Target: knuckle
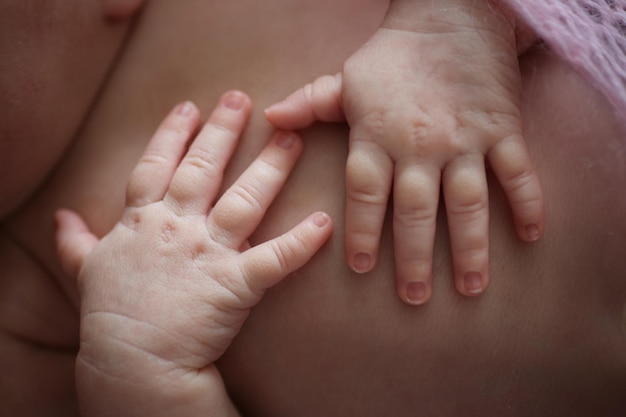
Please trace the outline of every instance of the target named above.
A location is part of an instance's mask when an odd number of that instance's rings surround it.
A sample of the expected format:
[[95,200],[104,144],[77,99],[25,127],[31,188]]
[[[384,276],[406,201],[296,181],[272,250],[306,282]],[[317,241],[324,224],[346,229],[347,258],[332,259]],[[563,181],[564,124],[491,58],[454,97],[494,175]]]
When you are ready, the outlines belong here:
[[388,197],[385,193],[381,193],[379,189],[375,189],[371,187],[360,185],[364,188],[360,188],[358,183],[356,186],[354,185],[347,190],[347,195],[348,199],[355,203],[362,205],[376,207],[387,204]]
[[409,206],[400,206],[395,208],[394,213],[394,221],[402,227],[422,228],[427,227],[434,227],[436,221],[437,209],[436,205],[417,204]]
[[453,198],[452,201],[446,203],[449,205],[448,212],[452,215],[462,215],[468,217],[473,216],[482,216],[488,208],[487,198],[481,193],[477,194],[467,195],[464,196]]
[[292,269],[292,265],[298,251],[298,247],[302,244],[295,238],[291,238],[280,243],[278,242],[272,242],[272,252],[274,255],[277,264],[282,271],[289,271]]
[[216,159],[216,156],[202,149],[194,149],[188,153],[188,154],[185,158],[185,164],[203,173],[205,177],[213,178],[221,176],[222,170],[222,163]]
[[169,163],[170,159],[165,155],[153,150],[147,150],[142,156],[139,161],[137,165],[146,166],[152,166],[165,165]]
[[346,176],[348,197],[360,201],[382,204],[386,203],[391,185],[391,175],[384,166],[373,167],[371,158],[363,152],[353,152],[349,155],[346,167]]
[[303,87],[302,91],[306,102],[311,104],[315,103],[315,89],[316,91],[315,83],[317,83],[317,79],[314,83],[308,83]]
[[262,191],[250,183],[246,183],[234,188],[233,191],[233,201],[230,206],[241,207],[246,211],[250,210],[254,211],[258,210],[262,210],[263,206],[262,202],[263,198]]
[[458,215],[484,212],[488,207],[488,200],[487,196],[488,192],[485,185],[482,171],[480,172],[472,170],[465,170],[449,177],[444,185],[446,189],[446,206],[449,213]]
[[469,223],[466,227],[461,227],[450,232],[453,240],[453,250],[456,255],[461,255],[464,260],[472,259],[477,260],[485,258],[488,250],[488,231],[481,226]]
[[507,192],[513,192],[518,191],[528,186],[533,184],[535,176],[533,170],[529,168],[523,168],[523,169],[509,173],[509,175],[503,179],[503,186]]
[[459,125],[459,121],[453,116],[446,116],[415,106],[409,110],[400,112],[381,109],[376,109],[366,114],[360,121],[363,129],[378,138],[383,137],[392,138],[393,142],[389,144],[390,153],[398,157],[407,156],[407,152],[413,156],[421,157],[458,154],[464,150],[466,146],[465,141],[461,140],[461,134],[462,129]]
[[341,101],[340,94],[334,93],[334,90],[340,91],[341,90],[335,87],[338,79],[334,76],[326,75],[317,79],[311,86],[307,99],[312,105],[312,110],[316,118],[320,120],[330,119],[333,109],[341,109],[340,99]]

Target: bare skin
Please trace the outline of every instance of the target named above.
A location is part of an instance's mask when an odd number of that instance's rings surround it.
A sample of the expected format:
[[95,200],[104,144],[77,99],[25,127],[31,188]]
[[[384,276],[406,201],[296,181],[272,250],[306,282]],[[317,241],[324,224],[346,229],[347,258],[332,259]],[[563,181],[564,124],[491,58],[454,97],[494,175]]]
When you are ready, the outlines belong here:
[[[124,42],[124,38],[130,26],[130,9],[102,5],[99,1],[57,0],[43,2],[28,0],[6,0],[0,6],[0,56],[5,57],[0,64],[0,130],[0,175],[11,180],[4,181],[0,189],[0,219],[13,210],[26,200],[47,177],[77,132]],[[102,0],[107,4],[120,0]],[[115,12],[116,18],[103,11]],[[123,0],[127,3],[139,3],[134,0]],[[58,102],[63,96],[62,105]]]
[[59,255],[67,275],[78,278],[81,301],[80,347],[76,365],[78,399],[82,416],[193,416],[203,415],[234,416],[239,415],[227,394],[216,363],[239,332],[251,309],[259,302],[266,291],[306,263],[329,237],[332,231],[332,221],[326,213],[314,213],[283,235],[253,247],[247,240],[261,221],[267,209],[284,184],[302,151],[302,140],[294,132],[277,132],[259,156],[227,191],[218,198],[225,167],[237,144],[250,113],[250,99],[242,92],[232,91],[224,95],[198,134],[199,114],[192,102],[181,103],[170,112],[152,138],[131,176],[127,189],[124,214],[113,230],[101,239],[93,235],[78,214],[63,210],[57,213]]
[[[422,309],[409,308],[396,299],[390,229],[384,228],[378,266],[366,276],[353,275],[344,264],[343,236],[337,233],[307,267],[267,294],[218,365],[232,398],[244,415],[381,415],[414,416],[417,409],[425,415],[582,416],[623,415],[626,368],[623,312],[626,296],[623,248],[626,233],[623,164],[617,145],[624,136],[605,101],[550,54],[537,49],[523,59],[522,84],[526,141],[549,200],[545,206],[550,230],[532,249],[515,239],[509,208],[496,183],[491,181],[490,270],[492,281],[489,291],[477,299],[464,299],[454,288],[446,234],[436,235],[434,258],[434,298]],[[190,98],[205,115],[225,90],[236,87],[249,93],[255,103],[250,124],[225,178],[228,186],[256,156],[273,132],[261,110],[323,73],[338,73],[343,62],[379,27],[387,6],[378,2],[309,2],[295,5],[281,1],[209,4],[190,0],[184,3],[154,2],[147,5],[125,51],[73,145],[43,187],[1,226],[2,285],[3,393],[12,393],[0,404],[2,415],[71,415],[76,406],[73,394],[73,363],[78,341],[77,290],[56,261],[51,218],[60,206],[78,211],[98,237],[108,233],[121,214],[127,179],[159,121],[173,104]],[[335,230],[343,230],[344,173],[348,133],[344,125],[322,125],[303,132],[305,150],[296,170],[250,242],[258,243],[288,230],[313,210],[327,211],[336,223]]]
[[322,76],[265,111],[269,121],[281,129],[302,129],[317,121],[347,121],[350,126],[350,148],[346,169],[346,261],[355,272],[368,272],[375,266],[382,227],[389,200],[393,200],[394,253],[398,296],[408,304],[419,305],[428,301],[432,293],[432,258],[440,191],[442,187],[449,227],[456,288],[465,296],[477,296],[486,290],[489,281],[488,194],[485,166],[487,161],[506,192],[512,208],[518,236],[527,243],[539,240],[545,227],[542,190],[524,144],[519,104],[521,83],[517,55],[524,38],[516,35],[516,23],[487,0],[393,0],[382,24],[370,39],[345,62],[342,72],[332,76]]

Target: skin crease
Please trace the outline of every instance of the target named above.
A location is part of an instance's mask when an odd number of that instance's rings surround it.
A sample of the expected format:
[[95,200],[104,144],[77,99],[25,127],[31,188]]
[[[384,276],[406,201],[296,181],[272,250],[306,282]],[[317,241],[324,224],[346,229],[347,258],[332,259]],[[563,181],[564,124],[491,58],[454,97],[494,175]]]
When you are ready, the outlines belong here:
[[[490,188],[492,282],[487,294],[471,301],[456,294],[452,283],[445,223],[438,224],[433,300],[418,310],[401,304],[395,295],[388,229],[377,270],[366,276],[351,275],[344,263],[342,243],[343,184],[347,131],[343,125],[317,126],[305,132],[305,153],[288,186],[253,239],[258,242],[287,229],[306,214],[319,209],[331,213],[338,232],[312,263],[270,294],[254,312],[230,351],[218,365],[243,415],[415,415],[416,410],[424,415],[597,416],[623,415],[626,368],[623,311],[626,296],[623,249],[626,234],[623,160],[619,150],[624,136],[605,101],[554,57],[538,48],[524,58],[524,113],[527,140],[545,190],[548,223],[544,240],[529,247],[516,239],[505,199],[493,181]],[[3,225],[1,264],[11,266],[1,294],[21,307],[11,317],[2,313],[3,338],[17,333],[24,340],[55,349],[35,363],[31,354],[12,369],[16,375],[38,377],[39,389],[31,391],[22,403],[36,409],[32,396],[49,399],[39,414],[71,403],[72,349],[76,346],[75,297],[72,283],[60,274],[53,247],[52,213],[58,206],[79,210],[98,234],[104,234],[118,218],[126,179],[158,122],[173,104],[187,98],[196,101],[205,115],[220,94],[231,88],[240,88],[252,96],[255,113],[228,175],[228,183],[252,160],[272,132],[260,110],[322,73],[333,73],[379,24],[386,5],[353,1],[216,3],[189,0],[184,4],[154,1],[145,9],[122,58],[74,144],[44,188]]]
[[[105,18],[97,2],[74,0],[56,0],[43,2],[30,0],[7,0],[0,3],[0,56],[4,57],[0,63],[0,121],[0,177],[11,179],[0,186],[0,219],[27,199],[49,173],[77,131],[122,43],[129,26],[128,20],[113,21]],[[62,96],[62,105],[57,104]]]

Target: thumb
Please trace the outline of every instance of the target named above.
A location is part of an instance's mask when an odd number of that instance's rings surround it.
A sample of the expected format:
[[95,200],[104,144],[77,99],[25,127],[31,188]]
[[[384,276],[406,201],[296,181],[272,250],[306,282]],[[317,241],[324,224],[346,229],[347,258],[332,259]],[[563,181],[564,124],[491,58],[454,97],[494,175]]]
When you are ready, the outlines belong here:
[[292,130],[308,127],[316,121],[331,122],[345,121],[342,105],[342,75],[339,73],[335,75],[327,75],[317,78],[314,82],[307,85],[293,93],[284,100],[269,107],[264,112],[269,122],[279,129]]
[[64,272],[73,278],[77,277],[86,257],[93,249],[99,241],[99,240],[90,230],[82,218],[76,213],[70,210],[60,209],[55,214],[56,236],[56,246],[60,262]]

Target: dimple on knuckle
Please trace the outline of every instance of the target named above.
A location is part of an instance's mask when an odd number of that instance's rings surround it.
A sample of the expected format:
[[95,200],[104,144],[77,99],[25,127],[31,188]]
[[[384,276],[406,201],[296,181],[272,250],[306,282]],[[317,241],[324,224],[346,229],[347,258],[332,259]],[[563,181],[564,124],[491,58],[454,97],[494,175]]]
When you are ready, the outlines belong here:
[[368,133],[372,136],[376,137],[387,136],[393,134],[389,129],[395,129],[395,125],[392,121],[389,111],[381,108],[374,108],[362,116],[359,121],[360,128]]

